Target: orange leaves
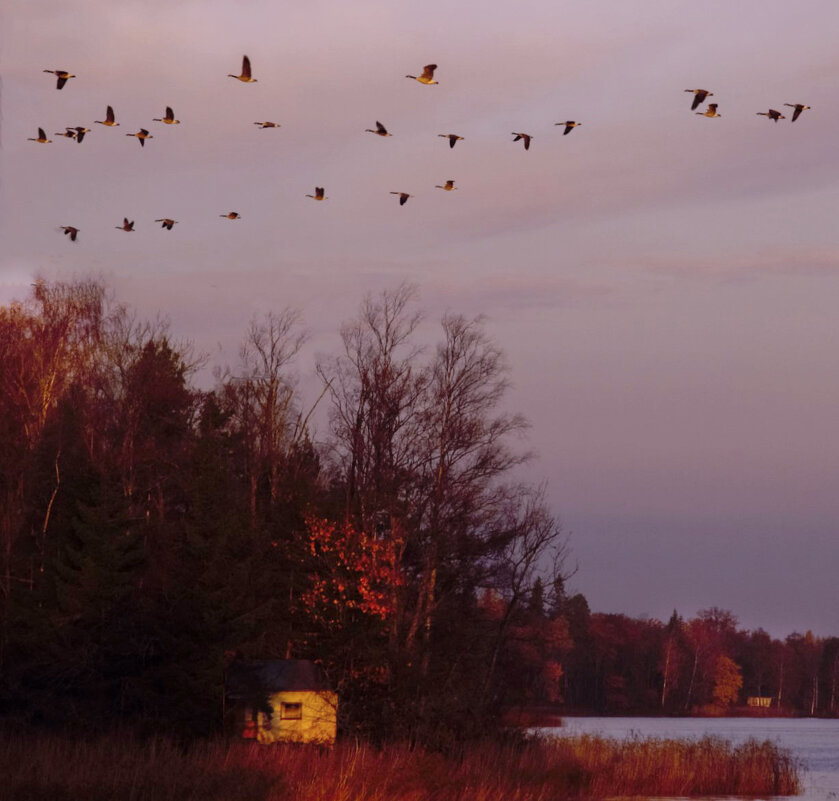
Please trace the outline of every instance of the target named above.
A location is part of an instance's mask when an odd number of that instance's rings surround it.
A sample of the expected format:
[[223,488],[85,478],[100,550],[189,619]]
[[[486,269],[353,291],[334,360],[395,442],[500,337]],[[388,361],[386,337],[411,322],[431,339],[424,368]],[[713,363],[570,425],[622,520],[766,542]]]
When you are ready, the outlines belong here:
[[302,601],[310,615],[323,620],[333,620],[345,611],[355,610],[365,615],[386,621],[395,612],[394,588],[402,585],[402,577],[396,565],[394,541],[378,539],[362,531],[358,531],[349,523],[338,524],[327,520],[311,517],[306,520],[307,549],[313,558],[316,567],[310,576],[309,586],[302,596]]

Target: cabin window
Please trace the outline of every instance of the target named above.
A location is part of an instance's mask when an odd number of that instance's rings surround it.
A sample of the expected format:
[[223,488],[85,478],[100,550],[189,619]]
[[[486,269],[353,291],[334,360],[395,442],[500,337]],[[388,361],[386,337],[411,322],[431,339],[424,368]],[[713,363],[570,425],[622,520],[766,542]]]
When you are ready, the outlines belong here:
[[302,703],[289,703],[281,702],[280,717],[284,720],[298,720],[302,719]]

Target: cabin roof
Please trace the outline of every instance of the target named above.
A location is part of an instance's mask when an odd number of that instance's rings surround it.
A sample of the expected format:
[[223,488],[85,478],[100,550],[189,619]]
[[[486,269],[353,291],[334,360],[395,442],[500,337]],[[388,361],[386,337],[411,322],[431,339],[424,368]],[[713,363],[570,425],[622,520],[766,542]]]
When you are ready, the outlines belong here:
[[288,659],[286,660],[235,660],[228,669],[226,679],[226,693],[231,698],[248,696],[258,693],[271,693],[287,691],[329,691],[331,687],[321,667],[313,662],[301,659]]

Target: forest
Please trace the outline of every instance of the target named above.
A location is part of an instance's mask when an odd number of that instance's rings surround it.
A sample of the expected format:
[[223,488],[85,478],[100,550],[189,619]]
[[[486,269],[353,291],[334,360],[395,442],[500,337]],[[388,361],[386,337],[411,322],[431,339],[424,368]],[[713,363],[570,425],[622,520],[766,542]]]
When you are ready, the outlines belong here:
[[[527,421],[506,409],[510,367],[481,320],[450,313],[440,320],[430,345],[414,288],[406,285],[364,298],[356,317],[340,325],[340,351],[316,363],[320,397],[303,399],[295,377],[306,336],[299,312],[287,308],[249,321],[236,364],[215,367],[212,389],[198,389],[196,378],[208,361],[191,344],[175,340],[166,321],[141,319],[96,278],[66,282],[37,280],[27,298],[0,308],[0,719],[42,728],[107,730],[117,726],[200,738],[224,729],[224,670],[233,658],[309,658],[322,666],[339,695],[339,730],[368,739],[442,744],[485,734],[516,710],[546,708],[584,713],[717,714],[743,706],[749,696],[770,696],[776,714],[836,715],[839,638],[796,634],[779,641],[762,630],[742,631],[732,613],[712,607],[687,620],[675,612],[668,622],[591,612],[584,595],[567,590],[574,571],[567,536],[545,500],[544,487],[520,481]],[[315,437],[313,419],[325,421]]]

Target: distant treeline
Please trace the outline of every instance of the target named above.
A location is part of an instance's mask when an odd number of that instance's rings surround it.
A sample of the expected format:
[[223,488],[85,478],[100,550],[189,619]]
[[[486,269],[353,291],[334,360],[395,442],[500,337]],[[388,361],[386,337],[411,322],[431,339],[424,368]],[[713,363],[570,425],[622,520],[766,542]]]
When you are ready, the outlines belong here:
[[[217,369],[214,389],[201,391],[192,382],[203,361],[188,344],[174,342],[165,323],[144,321],[111,299],[100,281],[36,282],[29,298],[0,309],[0,717],[49,726],[115,727],[203,736],[222,729],[224,670],[233,657],[313,659],[322,665],[338,693],[341,730],[376,739],[414,740],[441,744],[488,732],[511,707],[551,704],[603,712],[723,710],[750,695],[771,696],[788,711],[834,714],[838,641],[795,635],[780,643],[762,632],[739,632],[731,615],[711,609],[694,620],[664,623],[589,613],[585,597],[566,594],[567,541],[538,488],[514,480],[514,469],[528,458],[519,446],[527,422],[504,409],[509,367],[479,320],[450,314],[441,319],[436,347],[422,347],[413,289],[405,285],[364,300],[356,318],[341,326],[341,352],[316,363],[323,394],[304,403],[292,377],[305,336],[296,312],[284,310],[250,321],[236,365]],[[329,430],[313,442],[309,421],[317,403],[328,413]]]

